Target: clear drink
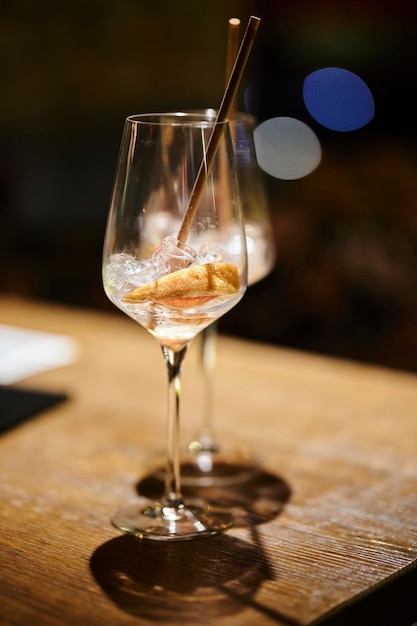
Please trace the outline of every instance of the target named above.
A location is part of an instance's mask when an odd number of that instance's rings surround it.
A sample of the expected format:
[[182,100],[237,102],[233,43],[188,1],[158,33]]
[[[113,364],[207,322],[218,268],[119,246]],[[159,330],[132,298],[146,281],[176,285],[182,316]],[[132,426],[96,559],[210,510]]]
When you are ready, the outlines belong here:
[[[122,253],[111,256],[103,271],[104,285],[107,296],[119,308],[144,327],[163,345],[174,350],[190,341],[197,333],[233,307],[242,296],[244,290],[240,287],[237,269],[233,264],[225,262],[205,263],[192,263],[186,267],[173,272],[158,274],[156,279],[149,281],[149,277],[153,276],[153,270],[149,271],[149,263],[144,264],[139,262],[132,256]],[[155,297],[149,296],[142,298],[137,295],[141,288],[149,285],[158,285],[159,292],[154,289]],[[191,270],[202,279],[184,287],[187,274]],[[215,290],[212,279],[213,271],[217,282]],[[161,295],[160,286],[165,287],[165,293]]]

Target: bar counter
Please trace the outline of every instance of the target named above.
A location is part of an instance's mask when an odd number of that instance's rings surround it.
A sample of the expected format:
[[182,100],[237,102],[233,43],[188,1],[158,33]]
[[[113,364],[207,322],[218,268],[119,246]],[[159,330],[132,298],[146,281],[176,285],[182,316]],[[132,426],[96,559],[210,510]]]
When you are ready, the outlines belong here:
[[[215,427],[221,443],[246,447],[262,466],[259,472],[241,483],[199,488],[198,492],[229,507],[236,515],[236,526],[221,535],[184,542],[156,542],[118,533],[109,521],[116,508],[139,493],[158,491],[155,469],[163,462],[166,433],[166,371],[160,349],[148,333],[120,313],[95,312],[11,297],[0,298],[0,323],[69,335],[75,339],[80,354],[73,364],[39,374],[13,385],[13,389],[66,395],[66,399],[0,435],[0,624],[12,626],[93,625],[129,626],[136,624],[250,626],[367,623],[375,625],[406,626],[417,620],[415,589],[407,596],[417,557],[417,375],[248,342],[223,336],[219,340],[215,385]],[[197,429],[201,411],[201,385],[197,339],[184,360],[182,434],[184,446]]]

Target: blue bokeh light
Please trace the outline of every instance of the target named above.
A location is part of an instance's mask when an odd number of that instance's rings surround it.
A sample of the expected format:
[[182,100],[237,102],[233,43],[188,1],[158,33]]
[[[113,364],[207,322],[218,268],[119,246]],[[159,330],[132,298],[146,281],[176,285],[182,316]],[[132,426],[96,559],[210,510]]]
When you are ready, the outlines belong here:
[[372,94],[368,86],[359,76],[348,70],[335,67],[326,67],[313,72],[306,77],[303,87],[303,95],[305,106],[312,117],[323,126],[331,130],[344,132],[357,130],[370,122],[375,115],[375,106]]

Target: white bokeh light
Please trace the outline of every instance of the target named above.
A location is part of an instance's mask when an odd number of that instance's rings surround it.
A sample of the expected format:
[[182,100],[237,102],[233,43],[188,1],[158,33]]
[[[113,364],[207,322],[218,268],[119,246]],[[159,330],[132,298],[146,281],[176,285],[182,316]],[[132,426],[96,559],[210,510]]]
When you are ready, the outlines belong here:
[[309,174],[319,165],[322,155],[321,145],[316,135],[308,125],[294,118],[288,117],[274,117],[263,122],[254,130],[254,139],[257,159],[259,165],[265,172],[274,177],[285,180],[293,180],[301,178]]

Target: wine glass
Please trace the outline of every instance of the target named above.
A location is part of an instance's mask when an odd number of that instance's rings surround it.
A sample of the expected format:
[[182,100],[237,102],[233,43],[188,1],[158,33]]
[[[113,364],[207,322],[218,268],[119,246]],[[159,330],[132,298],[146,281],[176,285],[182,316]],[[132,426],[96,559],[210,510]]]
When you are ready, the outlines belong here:
[[[125,123],[105,237],[103,256],[103,282],[106,295],[120,309],[150,332],[161,347],[168,374],[168,437],[164,495],[157,503],[141,496],[123,507],[112,519],[113,525],[124,532],[159,540],[184,539],[213,534],[227,528],[234,522],[229,512],[217,509],[201,500],[184,500],[181,490],[179,450],[180,386],[182,363],[190,342],[203,329],[237,304],[244,294],[247,283],[247,264],[246,241],[241,210],[234,153],[228,121],[220,122],[205,114],[164,113],[129,116]],[[211,141],[217,135],[216,150],[210,152]]]
[[[229,446],[220,442],[214,433],[213,422],[213,392],[216,357],[217,325],[216,320],[202,331],[199,349],[199,360],[203,381],[203,396],[201,421],[195,438],[189,442],[182,464],[182,475],[183,483],[189,485],[208,485],[246,480],[259,467],[246,447]],[[246,113],[236,112],[230,122],[238,168],[238,174],[247,242],[248,264],[248,286],[252,285],[264,278],[272,270],[275,260],[275,248],[271,221],[266,194],[260,169],[257,162],[253,136],[256,122],[254,117]],[[216,115],[213,110],[210,115]]]

